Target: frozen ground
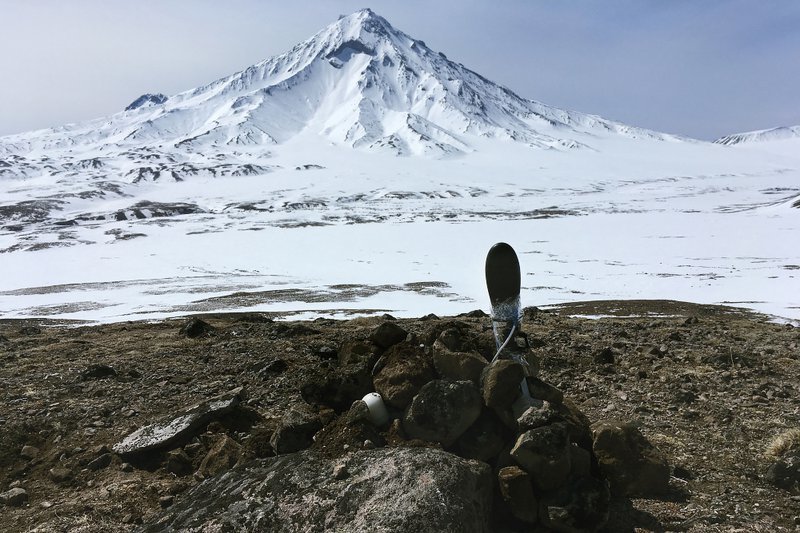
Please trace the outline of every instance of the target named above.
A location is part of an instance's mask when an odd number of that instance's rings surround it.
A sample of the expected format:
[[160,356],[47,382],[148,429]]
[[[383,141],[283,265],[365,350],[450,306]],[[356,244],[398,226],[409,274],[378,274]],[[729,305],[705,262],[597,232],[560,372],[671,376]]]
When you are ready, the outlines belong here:
[[[293,145],[283,146],[271,158],[280,168],[268,174],[127,185],[122,195],[70,203],[57,220],[69,221],[88,213],[111,214],[101,221],[82,218],[67,225],[52,224],[52,219],[0,231],[3,268],[0,302],[4,317],[42,316],[107,322],[211,311],[256,310],[303,317],[345,315],[356,312],[388,312],[400,316],[457,313],[488,306],[483,283],[483,260],[490,245],[505,240],[516,248],[523,267],[523,303],[537,306],[577,300],[637,298],[672,299],[743,306],[790,319],[800,319],[800,253],[797,246],[800,210],[791,206],[800,194],[800,160],[789,150],[766,150],[762,147],[640,141],[634,146],[607,141],[598,153],[543,151],[507,143],[490,143],[468,156],[443,160],[409,158]],[[181,202],[197,206],[196,212],[136,218],[129,207],[145,200],[170,205]],[[4,200],[23,202],[55,190],[23,180],[5,182]],[[128,220],[115,220],[118,211],[128,212]]]

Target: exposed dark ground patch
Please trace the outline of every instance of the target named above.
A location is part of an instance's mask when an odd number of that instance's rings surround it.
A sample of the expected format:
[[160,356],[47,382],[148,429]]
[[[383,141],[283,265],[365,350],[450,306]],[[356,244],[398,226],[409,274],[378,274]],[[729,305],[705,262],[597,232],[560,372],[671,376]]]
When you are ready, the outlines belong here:
[[[384,317],[360,318],[345,321],[322,319],[305,322],[278,322],[261,313],[217,313],[202,316],[214,330],[194,340],[178,334],[186,319],[87,326],[42,320],[0,320],[0,491],[18,483],[31,495],[27,506],[0,508],[0,531],[130,531],[138,518],[148,519],[161,511],[160,500],[170,495],[177,499],[198,482],[190,475],[177,477],[162,468],[123,470],[118,456],[107,467],[94,470],[88,467],[102,445],[111,445],[132,430],[234,387],[244,386],[249,393],[245,405],[264,420],[252,429],[218,424],[207,427],[209,434],[224,433],[249,449],[299,395],[299,387],[308,374],[336,367],[336,361],[320,355],[354,341],[365,341]],[[800,424],[800,328],[772,323],[764,316],[728,307],[657,301],[608,301],[569,304],[549,311],[526,310],[523,328],[541,361],[541,376],[574,400],[592,421],[613,418],[637,422],[646,436],[666,454],[673,469],[674,494],[663,499],[615,500],[609,531],[795,531],[800,515],[800,498],[766,483],[764,450],[775,435]],[[477,313],[449,318],[402,319],[396,322],[425,343],[456,322],[473,336],[489,335],[489,319]],[[39,448],[33,460],[19,456],[24,444]],[[569,317],[576,314],[617,315],[596,320]],[[50,471],[60,466],[68,470],[69,478],[61,480]],[[98,379],[86,369],[113,368]],[[595,354],[608,349],[614,356],[600,362]]]

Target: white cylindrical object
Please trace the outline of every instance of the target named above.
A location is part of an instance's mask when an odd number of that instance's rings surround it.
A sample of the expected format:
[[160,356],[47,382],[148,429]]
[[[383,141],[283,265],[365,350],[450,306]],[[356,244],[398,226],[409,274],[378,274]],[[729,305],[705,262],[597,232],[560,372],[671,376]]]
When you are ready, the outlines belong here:
[[368,411],[368,420],[377,426],[384,426],[389,420],[389,415],[385,405],[380,394],[375,392],[365,395],[361,400],[367,405]]

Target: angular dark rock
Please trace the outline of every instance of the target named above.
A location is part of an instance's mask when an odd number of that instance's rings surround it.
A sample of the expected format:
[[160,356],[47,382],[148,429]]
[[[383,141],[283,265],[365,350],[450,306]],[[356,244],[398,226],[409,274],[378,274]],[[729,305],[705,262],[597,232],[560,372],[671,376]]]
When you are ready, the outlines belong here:
[[505,434],[508,432],[492,411],[484,409],[478,419],[461,435],[456,444],[456,453],[461,457],[489,462],[501,452],[505,445]]
[[537,489],[541,491],[549,491],[559,488],[567,482],[571,468],[571,461],[569,433],[565,423],[557,423],[529,430],[520,435],[511,451],[511,455],[520,467],[530,474]]
[[800,494],[800,450],[793,450],[778,458],[768,469],[765,478],[768,482],[778,487],[796,494]]
[[464,343],[462,338],[461,331],[457,328],[452,327],[442,331],[437,340],[440,343],[448,350],[454,352],[459,352],[464,351]]
[[544,426],[555,420],[559,415],[553,408],[549,401],[542,400],[535,400],[534,405],[529,405],[517,419],[519,431],[522,432]]
[[295,452],[309,447],[313,442],[313,435],[323,427],[318,413],[307,404],[295,404],[282,417],[279,426],[270,439],[270,443],[276,454],[283,454]]
[[181,476],[186,475],[192,472],[192,460],[185,451],[181,449],[172,450],[167,454],[165,466],[166,471],[177,476]]
[[437,340],[433,347],[433,363],[437,373],[443,378],[459,381],[469,380],[478,385],[481,373],[489,362],[481,356],[477,354],[466,352],[452,351],[439,341]]
[[610,346],[596,352],[593,357],[593,361],[598,364],[613,364],[615,361],[615,352]]
[[93,364],[88,366],[85,370],[81,372],[80,377],[82,381],[103,379],[117,376],[117,371],[111,366],[103,364]]
[[610,483],[612,493],[631,497],[638,496],[642,497],[655,496],[665,493],[668,489],[670,470],[666,458],[641,433],[634,424],[613,421],[600,421],[592,425],[593,441],[593,449],[601,470]]
[[530,394],[534,398],[547,401],[555,405],[560,405],[563,401],[563,392],[552,385],[536,377],[528,377],[527,380]]
[[210,334],[215,329],[210,324],[200,319],[192,318],[183,325],[180,330],[180,334],[188,338],[198,338]]
[[102,469],[107,467],[111,464],[113,457],[111,453],[105,453],[91,461],[86,465],[88,469],[94,471]]
[[376,390],[387,404],[398,409],[403,409],[408,406],[412,399],[424,385],[434,379],[435,375],[431,359],[420,346],[410,343],[403,343],[392,346],[382,357],[378,364],[381,365],[380,369],[373,377],[373,382]]
[[375,351],[375,347],[366,343],[357,341],[346,341],[341,345],[337,351],[338,363],[343,366],[355,363],[364,360],[370,360],[374,355]]
[[502,410],[510,408],[516,398],[520,396],[521,392],[520,384],[525,377],[523,367],[518,363],[505,359],[498,359],[486,367],[481,376],[481,386],[484,403],[490,408]]
[[205,477],[215,476],[229,469],[235,465],[242,456],[242,446],[227,435],[223,435],[213,446],[203,459],[198,470],[201,475]]
[[[432,531],[453,531],[481,533],[489,531],[492,482],[490,468],[485,463],[466,460],[437,449],[400,447],[356,451],[341,459],[329,459],[310,450],[252,462],[205,481],[176,500],[172,507],[143,528],[143,532],[174,531],[196,532],[205,531],[379,531],[383,532]],[[341,480],[332,474],[336,465],[343,465],[348,475]]]
[[422,387],[409,406],[403,418],[403,429],[410,438],[442,443],[446,448],[450,446],[475,422],[481,413],[482,405],[479,391],[471,382],[465,381],[433,380]]
[[503,498],[509,505],[512,513],[516,518],[526,523],[533,524],[537,522],[538,514],[538,503],[534,494],[529,474],[518,467],[514,466],[501,468],[498,474],[498,479],[500,491]]
[[370,340],[376,345],[382,349],[386,349],[405,340],[408,334],[408,332],[393,322],[385,322],[373,330],[370,336]]
[[140,428],[112,446],[113,452],[123,456],[130,456],[137,455],[160,449],[167,449],[173,445],[190,438],[210,422],[228,413],[238,406],[245,394],[244,388],[240,387],[229,392],[188,408],[172,417],[156,423]]
[[549,531],[576,533],[603,531],[609,516],[609,504],[610,496],[607,484],[603,481],[592,477],[584,477],[573,480],[566,486],[554,494],[549,496],[540,502],[539,513],[540,523]]
[[338,368],[333,372],[326,370],[320,370],[307,377],[301,388],[301,396],[308,404],[328,406],[339,412],[347,410],[353,402],[360,399],[366,394],[375,390],[371,373],[371,368],[368,360],[363,360]]

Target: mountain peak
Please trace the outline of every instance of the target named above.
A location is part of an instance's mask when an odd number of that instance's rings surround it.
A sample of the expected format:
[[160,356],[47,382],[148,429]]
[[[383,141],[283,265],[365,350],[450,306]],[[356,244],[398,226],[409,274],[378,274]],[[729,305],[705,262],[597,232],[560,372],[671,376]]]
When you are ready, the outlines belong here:
[[145,94],[127,107],[124,113],[89,123],[54,129],[43,135],[13,139],[13,151],[44,147],[69,148],[77,144],[113,150],[123,147],[169,147],[190,152],[244,145],[279,145],[301,135],[303,139],[319,137],[335,145],[405,155],[452,156],[474,151],[483,138],[511,141],[542,149],[568,150],[585,148],[601,134],[660,139],[672,137],[608,121],[596,116],[558,109],[522,97],[430,49],[424,42],[394,28],[387,20],[367,8],[343,17],[285,53],[260,62],[241,71],[201,87],[172,96]]

